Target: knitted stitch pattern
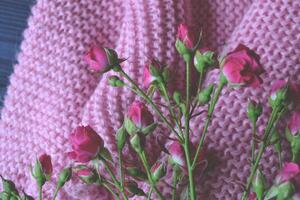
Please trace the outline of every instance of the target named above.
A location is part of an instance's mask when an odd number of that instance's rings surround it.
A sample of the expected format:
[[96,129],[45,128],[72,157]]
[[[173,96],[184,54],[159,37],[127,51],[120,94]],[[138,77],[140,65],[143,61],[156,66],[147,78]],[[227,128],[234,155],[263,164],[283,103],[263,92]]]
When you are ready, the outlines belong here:
[[[214,48],[221,53],[234,48],[239,41],[256,50],[261,57],[265,70],[264,83],[260,89],[240,89],[230,92],[224,91],[222,97],[217,105],[217,109],[205,143],[208,153],[213,156],[215,167],[201,180],[206,184],[198,184],[197,191],[205,199],[240,199],[242,188],[238,182],[245,182],[249,172],[249,166],[251,129],[245,113],[248,98],[263,99],[266,106],[270,85],[275,79],[289,79],[300,82],[300,20],[299,16],[300,2],[296,0],[221,0],[113,0],[109,1],[93,0],[38,0],[32,11],[32,16],[28,21],[29,26],[24,35],[25,39],[22,44],[22,50],[18,57],[19,63],[15,67],[1,115],[0,130],[0,174],[13,180],[28,193],[34,194],[36,186],[30,177],[29,166],[42,151],[52,155],[56,173],[69,162],[65,153],[69,150],[68,136],[72,129],[82,122],[91,124],[103,138],[107,147],[114,151],[114,132],[120,125],[128,106],[137,97],[125,89],[116,89],[108,86],[106,76],[99,78],[88,71],[82,57],[92,43],[97,42],[109,47],[115,48],[122,57],[129,58],[124,65],[124,69],[136,80],[141,82],[142,66],[147,62],[147,58],[155,57],[171,66],[177,73],[175,86],[182,88],[184,69],[174,47],[177,25],[182,22],[192,24],[204,32],[204,45]],[[101,189],[83,185],[75,178],[59,195],[59,199],[67,200],[86,199],[112,199]],[[263,169],[270,182],[276,169],[277,159],[270,148],[265,155],[263,162]],[[192,121],[192,141],[196,142],[202,129],[203,115]],[[151,136],[147,147],[153,160],[159,153],[154,142],[155,136]],[[55,177],[52,183],[46,185],[45,199],[49,199],[55,185]],[[264,117],[259,121],[258,129],[261,133],[266,122],[266,116],[269,111],[265,108]],[[167,135],[170,133],[159,130],[154,133]],[[210,80],[215,81],[216,73],[211,73]],[[163,192],[168,193],[169,187],[163,187]]]

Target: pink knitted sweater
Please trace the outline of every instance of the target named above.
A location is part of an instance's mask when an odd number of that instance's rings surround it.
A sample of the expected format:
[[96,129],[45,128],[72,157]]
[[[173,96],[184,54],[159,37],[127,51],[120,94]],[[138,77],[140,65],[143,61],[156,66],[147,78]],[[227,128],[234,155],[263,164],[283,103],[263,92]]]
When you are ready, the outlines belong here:
[[[122,57],[129,58],[124,67],[134,79],[141,81],[142,67],[149,57],[155,57],[171,66],[179,72],[183,72],[183,66],[174,48],[177,24],[181,22],[192,24],[204,31],[204,46],[212,47],[221,53],[241,42],[256,50],[261,57],[266,71],[262,87],[256,90],[250,89],[239,89],[231,92],[225,91],[218,104],[213,122],[209,129],[208,137],[205,143],[208,151],[212,154],[216,162],[215,168],[202,178],[202,183],[197,186],[198,193],[206,200],[210,199],[231,200],[239,198],[242,190],[240,182],[245,182],[249,172],[250,145],[251,129],[245,113],[248,98],[261,99],[266,103],[271,82],[278,78],[300,81],[300,0],[54,0],[50,1],[38,0],[32,11],[32,17],[28,20],[29,27],[24,33],[25,38],[22,44],[22,50],[18,57],[19,63],[15,67],[1,115],[0,128],[0,175],[15,180],[19,187],[34,195],[36,186],[30,177],[29,165],[34,162],[36,155],[45,152],[51,155],[56,173],[69,162],[66,158],[66,153],[69,149],[68,136],[71,130],[82,122],[91,124],[103,138],[107,147],[114,151],[114,132],[120,125],[124,112],[136,96],[125,89],[116,89],[108,86],[105,76],[100,78],[90,73],[82,60],[82,56],[93,42],[98,42],[108,47],[115,48]],[[111,199],[103,189],[84,185],[75,179],[59,194],[59,199],[68,200],[91,199]],[[263,161],[263,169],[270,181],[275,172],[277,160],[270,148]],[[203,117],[198,117],[192,124],[193,135],[192,140],[198,139],[203,123]],[[55,186],[55,176],[53,182],[46,185],[45,199],[48,199]],[[259,121],[259,131],[262,131],[266,121],[266,116]],[[178,73],[177,83],[180,87],[183,79],[182,73]],[[164,192],[168,191],[168,187],[162,187]],[[265,115],[269,112],[265,108]]]

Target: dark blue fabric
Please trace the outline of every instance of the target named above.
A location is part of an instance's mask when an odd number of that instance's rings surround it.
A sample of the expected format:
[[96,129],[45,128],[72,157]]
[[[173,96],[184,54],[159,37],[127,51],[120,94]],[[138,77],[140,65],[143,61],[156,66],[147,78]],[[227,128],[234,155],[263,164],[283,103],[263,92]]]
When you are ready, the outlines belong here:
[[9,77],[13,70],[13,66],[16,62],[16,56],[19,50],[19,46],[22,39],[22,34],[27,25],[27,19],[30,14],[30,7],[34,4],[35,0],[0,0],[0,110],[2,109],[4,96],[6,92],[6,89],[9,83]]

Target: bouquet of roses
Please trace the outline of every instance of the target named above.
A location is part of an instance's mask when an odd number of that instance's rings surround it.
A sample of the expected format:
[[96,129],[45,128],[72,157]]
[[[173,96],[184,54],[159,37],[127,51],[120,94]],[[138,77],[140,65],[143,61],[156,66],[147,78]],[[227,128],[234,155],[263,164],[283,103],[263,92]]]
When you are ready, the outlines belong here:
[[[195,184],[195,177],[202,178],[201,174],[205,173],[210,161],[206,158],[204,144],[209,127],[214,115],[215,108],[222,91],[226,88],[246,87],[257,88],[263,83],[260,76],[264,71],[260,62],[260,58],[255,52],[241,43],[232,51],[221,57],[217,57],[215,52],[201,46],[201,33],[197,39],[188,25],[182,24],[179,27],[175,47],[185,63],[185,92],[170,89],[171,72],[169,66],[154,59],[144,67],[143,82],[142,87],[127,74],[121,64],[127,60],[120,57],[114,50],[97,45],[93,45],[85,57],[91,71],[100,75],[114,70],[114,75],[109,76],[108,83],[113,87],[126,87],[138,96],[139,100],[133,102],[128,109],[121,127],[115,133],[117,153],[111,152],[106,148],[103,139],[88,125],[79,125],[70,135],[70,140],[73,151],[68,153],[70,159],[74,162],[60,172],[55,192],[52,199],[54,200],[62,187],[74,176],[79,177],[85,184],[95,184],[105,188],[110,192],[113,199],[129,199],[135,196],[148,199],[189,199],[194,200],[198,199]],[[269,99],[269,105],[272,111],[262,134],[258,135],[256,125],[263,111],[261,103],[250,101],[246,111],[252,126],[251,156],[249,162],[251,169],[247,182],[242,184],[244,191],[241,196],[242,200],[248,199],[267,200],[271,199],[284,200],[300,199],[300,169],[298,163],[300,148],[300,111],[292,110],[299,102],[299,90],[297,85],[291,81],[277,80],[272,86]],[[43,187],[50,179],[52,174],[51,156],[43,154],[36,161],[31,171],[39,189],[39,199],[42,199]],[[269,146],[273,146],[278,155],[278,172],[273,185],[267,185],[260,164],[263,154]],[[169,133],[166,142],[159,141],[161,156],[155,162],[150,161],[145,146],[147,139],[155,130],[162,127],[167,128]],[[34,199],[25,193],[21,195],[12,181],[1,177],[3,182],[1,200],[24,199]],[[190,141],[190,120],[200,116],[204,111],[206,115],[199,141],[195,144]],[[218,67],[220,72],[218,84],[203,84],[209,71]],[[281,143],[284,138],[289,142],[291,149],[291,162],[283,162],[290,158],[282,158]],[[276,126],[283,116],[289,116],[285,134],[280,133]],[[172,194],[164,194],[159,186],[161,182],[166,183],[163,187],[170,187]],[[126,157],[128,152],[134,153],[135,162],[129,162]],[[154,95],[158,93],[164,101],[163,105],[155,100]],[[191,78],[196,74],[200,76],[196,81]],[[202,111],[197,113],[198,107],[203,107]]]

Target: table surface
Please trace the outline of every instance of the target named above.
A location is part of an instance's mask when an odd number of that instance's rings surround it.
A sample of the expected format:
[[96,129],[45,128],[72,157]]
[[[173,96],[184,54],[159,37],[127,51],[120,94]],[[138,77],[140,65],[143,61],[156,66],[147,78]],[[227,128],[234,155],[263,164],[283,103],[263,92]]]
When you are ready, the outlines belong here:
[[9,77],[13,70],[13,65],[16,64],[16,56],[19,51],[19,47],[21,42],[23,38],[22,34],[24,30],[27,26],[27,20],[30,14],[30,9],[36,0],[0,0],[0,110],[3,105],[4,96],[6,92],[7,87],[9,83]]

